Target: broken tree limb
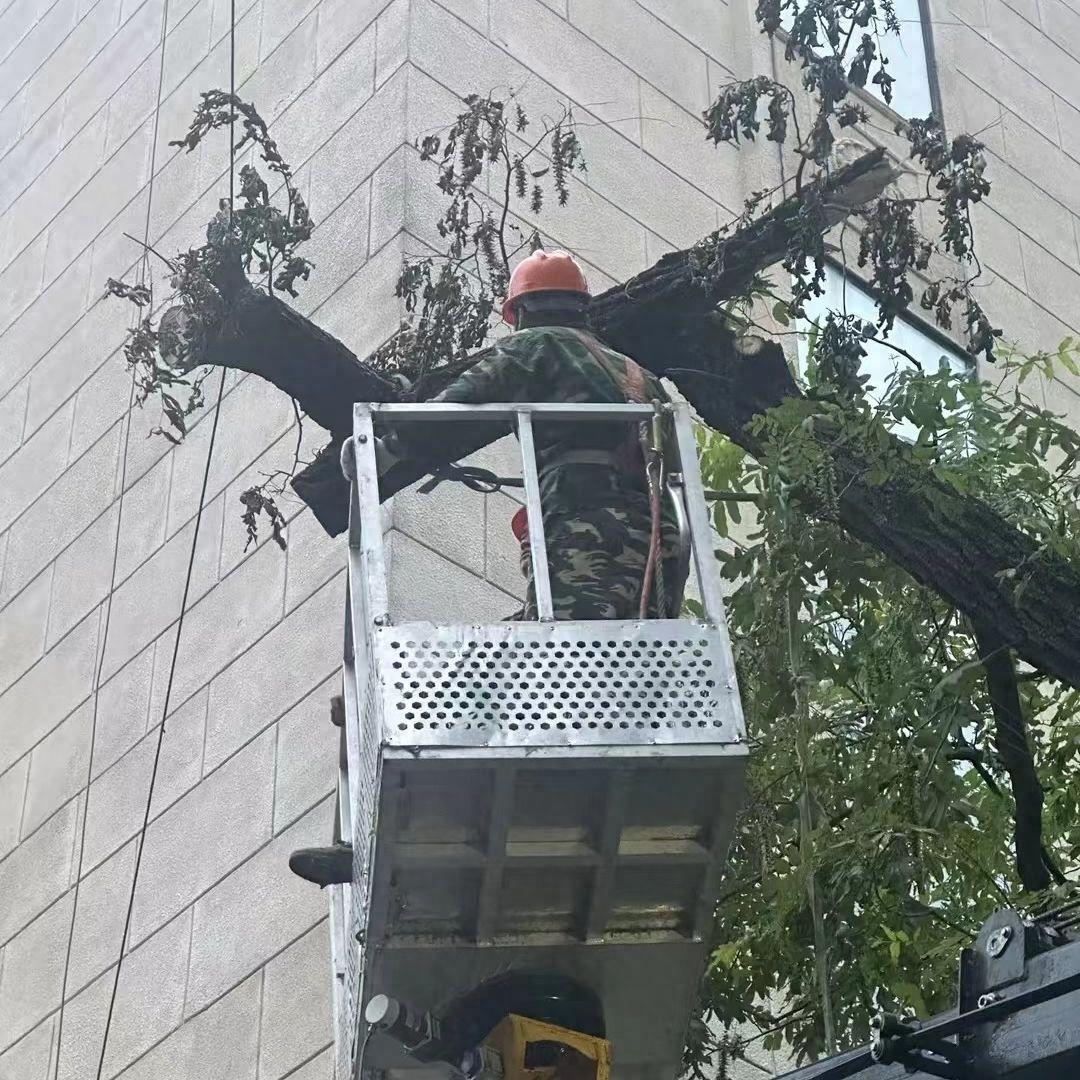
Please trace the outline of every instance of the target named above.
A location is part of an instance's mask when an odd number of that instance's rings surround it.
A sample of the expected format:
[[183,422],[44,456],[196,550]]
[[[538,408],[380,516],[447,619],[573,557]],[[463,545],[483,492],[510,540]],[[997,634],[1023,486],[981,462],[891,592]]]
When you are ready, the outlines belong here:
[[[853,535],[876,548],[970,617],[974,625],[992,626],[1017,654],[1050,676],[1080,687],[1080,570],[1040,546],[981,501],[960,494],[906,456],[900,444],[898,465],[884,484],[867,483],[868,465],[849,449],[828,448],[834,458],[841,492],[834,515]],[[741,293],[757,273],[783,258],[801,202],[792,198],[716,243],[712,252],[713,273],[706,284],[695,272],[693,249],[668,254],[653,267],[595,298],[590,315],[601,337],[657,374],[669,376],[706,422],[755,455],[763,451],[750,429],[753,418],[789,399],[802,396],[777,344],[761,342],[756,353],[741,351],[711,312],[724,300]],[[294,397],[313,420],[340,436],[350,431],[353,400],[395,400],[401,393],[340,343],[277,299],[257,295],[242,302],[239,311],[209,350],[208,361],[258,373]],[[879,194],[894,176],[881,151],[875,151],[834,172],[821,186],[808,188],[801,199],[816,198],[830,224]],[[327,453],[295,479],[294,488],[340,502],[336,510],[318,515],[332,533],[345,526],[345,487],[334,454]]]
[[[352,404],[357,401],[394,401],[401,395],[397,387],[363,362],[346,346],[278,298],[249,287],[234,295],[227,316],[198,355],[202,362],[258,374],[295,399],[302,412],[335,435],[349,433],[352,428]],[[162,330],[181,339],[186,338],[184,309],[175,306],[162,315]]]
[[[331,443],[291,481],[295,491],[311,508],[326,531],[335,536],[347,527],[348,489],[337,462],[341,441],[352,429],[351,406],[354,401],[391,401],[401,398],[401,390],[362,361],[342,343],[279,299],[247,286],[231,299],[227,320],[206,340],[201,360],[260,375],[294,398],[305,414],[332,434]],[[758,271],[783,257],[796,204],[791,199],[732,236],[740,253],[708,292],[693,288],[689,251],[673,252],[633,279],[634,287],[648,287],[654,305],[668,292],[683,311],[709,311],[717,302],[740,293]],[[855,207],[875,198],[896,174],[881,150],[874,150],[837,171],[822,189],[823,214],[829,224],[842,220]],[[628,352],[652,352],[646,342],[648,327],[613,318],[606,331]],[[469,365],[465,359],[432,372],[414,396],[430,397]],[[596,301],[596,319],[602,319],[605,307],[634,317],[645,310],[624,307],[616,289],[605,295],[611,302]],[[165,314],[161,328],[184,339],[184,310],[176,307]]]

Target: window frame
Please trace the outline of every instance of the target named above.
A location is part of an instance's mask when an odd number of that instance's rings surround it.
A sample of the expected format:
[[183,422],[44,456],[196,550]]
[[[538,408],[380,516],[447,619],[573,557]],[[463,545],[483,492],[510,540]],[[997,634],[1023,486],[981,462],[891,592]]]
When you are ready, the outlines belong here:
[[944,117],[936,54],[932,24],[932,14],[930,9],[929,0],[917,0],[920,16],[920,21],[926,57],[927,78],[932,115],[943,123]]
[[[935,48],[932,30],[932,18],[928,0],[916,0],[926,63],[927,84],[931,113],[939,122],[944,123],[944,116]],[[889,118],[902,123],[906,126],[913,117],[907,117],[875,94],[865,88],[849,84],[849,91],[860,101],[884,112]],[[789,39],[789,33],[781,26],[775,32],[773,36],[786,43]]]
[[[955,356],[962,361],[967,378],[975,378],[978,374],[978,360],[969,353],[961,342],[957,341],[935,324],[910,308],[896,316],[897,321],[906,323],[943,350]],[[826,256],[824,264],[827,273],[832,270],[848,285],[852,286],[872,303],[873,297],[867,282],[833,256]],[[805,326],[809,324],[809,320],[798,320],[804,323],[803,327],[797,326],[797,349],[800,374],[804,368],[803,346],[807,333]]]

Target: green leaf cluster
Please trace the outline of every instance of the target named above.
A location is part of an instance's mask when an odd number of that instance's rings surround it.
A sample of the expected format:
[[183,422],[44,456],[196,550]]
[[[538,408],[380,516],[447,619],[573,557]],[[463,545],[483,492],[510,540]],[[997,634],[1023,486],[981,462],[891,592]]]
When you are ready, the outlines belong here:
[[[1011,851],[1013,810],[982,670],[969,627],[958,612],[872,548],[850,537],[821,507],[839,495],[823,446],[854,445],[881,477],[895,476],[898,456],[920,462],[930,475],[994,506],[1045,548],[1080,559],[1080,436],[1027,393],[1035,378],[1054,381],[1080,367],[1080,342],[1067,338],[1056,352],[1025,356],[1003,349],[993,384],[947,370],[900,369],[876,401],[858,387],[838,400],[817,356],[804,400],[791,400],[760,419],[764,454],[755,461],[714,431],[700,432],[700,458],[706,486],[719,496],[712,515],[731,592],[728,611],[751,747],[748,804],[739,821],[717,914],[715,945],[702,992],[702,1020],[686,1054],[690,1072],[712,1069],[721,1050],[711,1032],[748,1024],[761,1044],[809,1059],[869,1040],[869,1018],[880,1008],[930,1014],[953,1005],[957,956],[992,910],[1011,903],[1027,910],[1044,899],[1020,891]],[[1080,693],[1027,670],[1020,675],[1020,691],[1036,764],[1045,793],[1045,847],[1066,877],[1080,873]],[[919,435],[906,445],[891,437],[888,428],[913,423]],[[1015,588],[1023,588],[1025,567],[1014,568]]]

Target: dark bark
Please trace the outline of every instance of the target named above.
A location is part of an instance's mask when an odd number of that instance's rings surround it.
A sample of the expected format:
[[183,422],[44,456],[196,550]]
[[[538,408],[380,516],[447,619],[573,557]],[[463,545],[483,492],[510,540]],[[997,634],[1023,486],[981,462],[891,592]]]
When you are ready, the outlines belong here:
[[[277,298],[250,287],[235,294],[230,305],[228,318],[202,355],[207,362],[260,375],[294,398],[302,412],[331,433],[330,442],[291,481],[291,485],[330,536],[341,534],[348,526],[349,486],[341,471],[339,458],[342,441],[352,430],[352,404],[357,401],[397,401],[404,396],[401,387],[378,374],[338,340]],[[470,365],[464,361],[433,371],[422,391],[425,397],[434,395]],[[174,308],[163,317],[163,326],[171,319],[183,319],[182,309]]]
[[994,715],[998,759],[1008,775],[1015,805],[1014,822],[1014,848],[1017,873],[1025,889],[1037,891],[1050,887],[1052,880],[1042,842],[1043,790],[1037,774],[1028,737],[1017,685],[1014,661],[1011,651],[998,634],[991,629],[977,629],[975,635]]
[[338,433],[333,435],[329,444],[323,448],[309,464],[292,478],[290,483],[297,495],[310,507],[320,524],[330,536],[336,536],[345,531],[348,526],[350,488],[340,465],[340,451],[346,434]]
[[228,318],[203,357],[209,363],[254,373],[264,378],[294,398],[303,412],[320,426],[339,436],[352,431],[352,404],[357,401],[394,401],[401,395],[397,387],[358,359],[346,346],[275,296],[250,288],[237,295],[230,306]]
[[[277,298],[250,287],[238,291],[231,299],[228,316],[203,353],[203,359],[212,364],[249,372],[261,376],[295,399],[301,411],[331,434],[331,439],[314,460],[292,478],[291,485],[329,535],[336,536],[348,527],[349,487],[339,464],[340,445],[352,430],[352,406],[355,401],[393,401],[401,397],[399,388],[356,357],[345,345]],[[184,321],[183,309],[173,308],[164,315],[161,326],[178,329]]]
[[[1073,686],[1080,686],[1080,572],[1060,557],[1038,550],[1037,544],[985,504],[956,492],[905,456],[902,446],[898,463],[885,484],[866,482],[867,463],[850,450],[834,452],[840,492],[835,517],[854,535],[878,549],[970,617],[974,625],[993,626],[1001,639],[1032,665]],[[595,328],[606,340],[657,374],[670,376],[706,422],[756,455],[763,450],[749,428],[754,417],[800,394],[778,345],[761,341],[755,354],[738,350],[727,332],[709,314],[719,302],[745,288],[754,274],[784,257],[792,221],[801,204],[793,198],[723,242],[714,261],[724,268],[706,284],[695,276],[691,251],[673,252],[647,271],[594,299],[591,315]],[[259,296],[243,301],[233,327],[211,351],[210,361],[261,374],[295,397],[307,415],[339,436],[350,429],[350,404],[356,400],[393,400],[400,392],[338,342],[278,300]],[[891,175],[878,151],[838,171],[816,194],[827,221],[838,220],[858,204],[878,194]],[[337,464],[329,454],[313,467],[340,493],[345,489],[332,478]],[[1018,571],[1013,581],[1001,576],[1003,571]],[[300,489],[309,475],[297,478]]]
[[[947,756],[951,760],[961,760],[969,762],[989,790],[995,797],[1004,798],[1005,794],[985,764],[986,756],[983,751],[972,747],[962,747],[950,751]],[[1040,849],[1043,865],[1055,884],[1065,884],[1068,880],[1057,864],[1044,842]],[[1014,669],[1014,676],[1019,683],[1019,678]]]

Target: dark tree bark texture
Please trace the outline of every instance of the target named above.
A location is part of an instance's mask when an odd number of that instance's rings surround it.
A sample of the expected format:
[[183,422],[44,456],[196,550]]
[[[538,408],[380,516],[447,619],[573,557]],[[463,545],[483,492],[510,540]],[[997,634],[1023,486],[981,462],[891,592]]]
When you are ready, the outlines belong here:
[[1042,845],[1043,790],[1037,774],[1027,732],[1017,685],[1015,667],[1011,651],[993,629],[976,630],[975,639],[985,672],[995,720],[995,737],[999,761],[1008,774],[1015,804],[1014,827],[1014,848],[1018,876],[1025,888],[1036,892],[1053,884],[1048,855]]
[[[1046,551],[985,504],[956,492],[909,458],[899,443],[899,462],[885,484],[867,483],[868,464],[849,451],[833,452],[841,494],[832,513],[855,536],[872,545],[969,616],[975,626],[993,626],[1000,639],[1038,669],[1075,687],[1080,684],[1080,569]],[[808,197],[819,201],[823,228],[877,195],[893,175],[878,151],[838,170],[826,184],[797,200],[792,198],[720,243],[710,265],[722,268],[705,283],[695,274],[693,251],[671,252],[650,269],[594,299],[590,316],[598,335],[658,375],[668,375],[707,423],[756,455],[763,451],[749,427],[754,417],[800,394],[778,344],[760,341],[755,352],[742,351],[712,313],[718,303],[743,291],[756,273],[784,258],[796,214]],[[397,400],[400,390],[363,363],[341,344],[277,299],[253,292],[238,302],[228,325],[210,351],[209,361],[261,374],[294,398],[311,418],[339,438],[350,431],[353,400]],[[335,454],[327,453],[296,479],[297,491],[341,501],[337,509],[313,508],[331,533],[344,528],[345,502]]]

